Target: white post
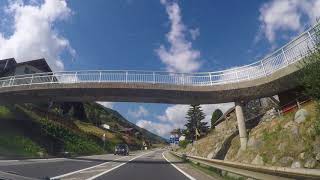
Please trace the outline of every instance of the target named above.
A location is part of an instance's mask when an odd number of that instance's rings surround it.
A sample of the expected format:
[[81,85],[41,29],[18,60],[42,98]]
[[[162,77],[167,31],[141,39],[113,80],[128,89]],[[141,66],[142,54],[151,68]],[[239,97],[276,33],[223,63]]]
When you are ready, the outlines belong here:
[[12,79],[11,86],[15,85],[14,84],[15,78],[15,75]]
[[34,76],[33,74],[30,81],[30,85],[32,85]]
[[209,72],[209,75],[211,87],[213,85],[211,72]]
[[52,73],[51,83],[53,83],[54,77],[54,73]]
[[125,82],[128,83],[128,71],[126,71],[126,77]]
[[236,116],[238,125],[239,134],[240,138],[241,150],[246,150],[247,144],[247,135],[245,122],[245,118],[243,112],[242,104],[240,102],[236,102],[235,105]]
[[78,82],[77,81],[77,73],[76,71],[74,79],[74,83]]
[[182,76],[182,84],[184,85],[185,84],[184,79],[185,77],[183,73]]
[[239,75],[238,74],[238,70],[236,70],[236,77],[238,82],[240,82]]
[[288,60],[283,49],[282,50],[281,48],[284,59],[285,60],[287,64],[289,64]]
[[99,75],[99,84],[101,82],[102,74],[100,70]]
[[314,46],[316,46],[316,42],[315,41],[312,37],[309,31],[308,30],[308,35],[310,39]]
[[259,61],[261,62],[262,69],[263,67],[264,75],[267,76],[267,74],[263,61]]
[[153,72],[153,84],[155,84],[155,72]]

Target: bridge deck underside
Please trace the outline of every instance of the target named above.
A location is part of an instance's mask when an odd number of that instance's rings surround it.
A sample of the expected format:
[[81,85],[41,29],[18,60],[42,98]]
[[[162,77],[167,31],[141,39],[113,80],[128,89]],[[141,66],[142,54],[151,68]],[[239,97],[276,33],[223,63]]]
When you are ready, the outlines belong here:
[[298,69],[294,64],[269,76],[253,80],[230,84],[207,86],[184,86],[160,84],[154,84],[142,83],[138,84],[128,83],[76,83],[66,84],[60,83],[31,85],[3,88],[0,89],[0,104],[17,103],[37,102],[58,101],[101,101],[124,102],[166,103],[171,104],[193,104],[197,103],[202,104],[209,104],[231,102],[242,100],[248,100],[271,96],[290,89],[294,88],[299,85],[295,77]]

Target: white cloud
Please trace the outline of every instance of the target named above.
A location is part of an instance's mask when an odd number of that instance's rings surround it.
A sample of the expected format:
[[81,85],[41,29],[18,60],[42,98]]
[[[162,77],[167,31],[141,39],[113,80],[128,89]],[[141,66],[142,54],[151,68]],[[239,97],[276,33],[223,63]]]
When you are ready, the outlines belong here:
[[172,128],[169,124],[159,123],[154,122],[146,120],[140,120],[135,124],[140,127],[148,130],[154,133],[164,137],[168,137],[170,132],[172,129]]
[[261,23],[262,34],[272,43],[276,40],[276,34],[279,30],[284,31],[288,31],[299,32],[303,30],[307,26],[311,25],[315,23],[317,18],[320,14],[320,0],[303,0],[305,1],[297,0],[273,0],[262,5],[260,9],[260,15],[259,19]]
[[199,35],[200,37],[200,29],[198,28],[194,28],[196,29],[190,29],[189,31],[192,39],[195,40],[196,40]]
[[139,118],[144,117],[149,115],[149,111],[145,108],[143,106],[139,106],[137,110],[133,110],[129,109],[128,111],[128,115],[135,118]]
[[200,68],[201,64],[199,61],[200,55],[200,51],[192,49],[192,43],[186,40],[186,35],[184,34],[188,31],[182,21],[181,12],[180,8],[177,2],[172,2],[168,0],[161,0],[161,2],[165,7],[170,21],[171,27],[170,31],[166,36],[170,46],[169,50],[162,44],[156,51],[162,62],[166,64],[168,71],[181,72],[191,72],[196,71]]
[[[160,131],[165,134],[166,138],[168,136],[170,131],[176,128],[185,128],[184,126],[186,123],[186,115],[188,110],[190,106],[188,105],[172,105],[174,106],[170,106],[165,110],[164,114],[157,116],[158,121],[160,122],[153,122],[151,121],[145,122],[146,120],[143,121],[147,129],[158,134],[164,136],[162,135],[157,132],[161,130],[154,130],[160,127],[164,129]],[[234,106],[234,103],[224,103],[222,104],[213,104],[201,105],[202,109],[206,116],[205,117],[204,121],[209,123],[207,124],[209,125],[211,124],[210,120],[211,120],[212,113],[217,109],[221,109],[224,113],[225,112],[229,109]],[[140,124],[142,123],[141,121]]]
[[74,57],[76,53],[66,38],[60,35],[54,27],[54,23],[69,18],[72,12],[68,6],[66,0],[45,0],[42,4],[38,1],[33,1],[29,4],[25,4],[21,1],[15,0],[17,1],[9,1],[9,3],[5,10],[6,15],[13,18],[12,27],[13,32],[9,36],[5,37],[4,33],[0,33],[0,59],[2,59],[14,57],[18,62],[41,58],[46,58],[50,67],[54,70],[64,70],[64,65],[61,58],[61,54],[66,51],[73,57]]
[[112,108],[114,107],[114,103],[112,102],[96,102],[99,104],[107,108],[113,109]]
[[203,112],[207,115],[206,116],[204,120],[206,123],[207,121],[210,126],[211,124],[211,118],[212,114],[216,109],[220,109],[223,113],[225,112],[234,106],[234,105],[233,101],[232,103],[215,104],[202,105]]

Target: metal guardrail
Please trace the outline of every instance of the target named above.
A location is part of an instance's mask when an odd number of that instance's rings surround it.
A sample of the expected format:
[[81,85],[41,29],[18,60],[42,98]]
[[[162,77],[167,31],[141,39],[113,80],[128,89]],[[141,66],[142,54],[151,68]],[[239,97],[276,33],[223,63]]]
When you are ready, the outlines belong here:
[[281,48],[260,61],[247,65],[222,71],[195,73],[179,73],[171,72],[149,71],[98,71],[80,71],[58,72],[52,72],[22,75],[0,78],[0,87],[6,87],[28,85],[39,84],[62,83],[74,83],[97,82],[135,83],[166,84],[193,86],[210,86],[220,84],[234,83],[256,79],[261,77],[265,77],[302,59],[309,55],[317,49],[317,45],[320,43],[320,39],[318,35],[320,32],[320,24],[317,24]]
[[176,153],[171,151],[172,154],[181,158],[185,158],[192,161],[222,170],[243,176],[258,179],[264,179],[268,180],[277,179],[277,180],[284,179],[320,179],[320,170],[316,169],[295,168],[279,167],[272,166],[268,167],[264,166],[250,164],[246,164],[222,160],[210,159],[194,156],[189,156]]

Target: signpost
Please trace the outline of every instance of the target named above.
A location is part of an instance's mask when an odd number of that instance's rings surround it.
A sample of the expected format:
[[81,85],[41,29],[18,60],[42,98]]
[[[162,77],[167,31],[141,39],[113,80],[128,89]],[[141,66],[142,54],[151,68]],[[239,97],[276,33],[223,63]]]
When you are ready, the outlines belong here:
[[106,134],[104,133],[102,137],[103,145],[103,150],[105,150],[105,144],[106,138]]

